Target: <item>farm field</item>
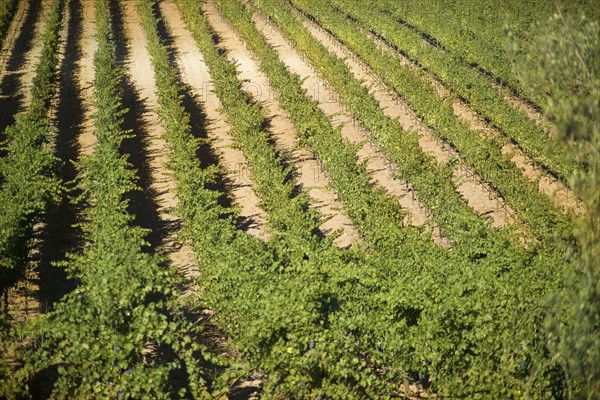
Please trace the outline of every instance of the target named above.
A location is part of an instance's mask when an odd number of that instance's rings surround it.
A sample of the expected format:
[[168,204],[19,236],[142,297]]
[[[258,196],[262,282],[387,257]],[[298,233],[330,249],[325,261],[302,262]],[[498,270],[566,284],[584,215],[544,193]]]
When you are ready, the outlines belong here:
[[[0,399],[45,398],[354,399],[416,398],[497,399],[592,399],[600,388],[600,327],[598,251],[600,152],[598,62],[600,9],[592,2],[517,1],[265,0],[0,0]],[[548,77],[556,69],[576,83],[563,85],[562,75]],[[557,50],[557,62],[547,64]]]

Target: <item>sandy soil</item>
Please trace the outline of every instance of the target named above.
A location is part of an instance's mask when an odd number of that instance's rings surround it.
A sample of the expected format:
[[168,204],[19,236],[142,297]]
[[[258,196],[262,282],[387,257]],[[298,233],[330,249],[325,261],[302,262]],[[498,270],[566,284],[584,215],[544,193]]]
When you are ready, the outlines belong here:
[[81,33],[81,56],[77,63],[75,73],[79,82],[78,85],[85,103],[83,114],[82,132],[79,136],[78,143],[82,155],[90,155],[93,151],[96,140],[94,133],[93,120],[93,116],[96,110],[93,105],[94,89],[93,87],[95,75],[93,62],[95,53],[98,47],[96,39],[95,11],[95,5],[94,1],[88,0],[82,0],[84,6]]
[[[387,157],[374,143],[370,141],[368,133],[357,123],[338,100],[339,96],[318,74],[302,55],[288,43],[276,27],[261,14],[257,12],[253,15],[253,20],[257,27],[265,36],[270,45],[278,52],[280,58],[292,72],[297,74],[303,78],[303,87],[309,96],[319,102],[320,107],[330,118],[334,127],[342,127],[341,133],[343,138],[352,143],[358,143],[362,145],[358,153],[359,162],[366,162],[367,171],[373,183],[382,188],[390,195],[397,199],[403,210],[407,211],[407,223],[409,222],[416,226],[422,226],[428,219],[426,208],[419,202],[412,189],[406,182],[396,179],[396,172],[394,166]],[[438,236],[437,229],[432,238],[440,245],[447,245],[447,241]]]
[[205,128],[211,141],[211,145],[218,157],[220,165],[226,170],[226,186],[235,206],[239,208],[240,214],[245,220],[246,231],[255,236],[267,239],[266,223],[267,219],[266,213],[259,206],[260,200],[255,191],[255,183],[249,178],[249,168],[243,152],[234,147],[234,141],[229,133],[230,127],[227,122],[226,116],[221,112],[222,105],[216,94],[212,93],[212,79],[202,54],[195,45],[194,40],[187,29],[175,4],[171,1],[166,1],[161,4],[163,15],[170,28],[176,53],[176,62],[179,67],[183,83],[189,87],[193,96],[205,112],[207,120]]
[[277,149],[289,152],[288,162],[293,166],[296,180],[299,186],[307,192],[311,199],[311,206],[315,208],[323,218],[324,222],[320,225],[320,229],[325,235],[341,230],[341,235],[336,238],[334,243],[340,247],[346,248],[360,240],[360,236],[345,213],[337,194],[330,186],[330,178],[322,166],[315,158],[313,154],[305,148],[299,147],[299,140],[292,122],[281,107],[266,75],[260,71],[259,65],[245,45],[229,27],[218,14],[217,7],[211,0],[205,6],[206,14],[211,25],[221,40],[220,45],[228,51],[229,57],[237,62],[240,78],[248,81],[245,88],[253,97],[257,101],[262,104],[270,121],[269,133],[273,139]]
[[[473,132],[478,132],[481,136],[495,138],[500,142],[504,142],[502,149],[503,153],[512,155],[511,161],[518,167],[529,180],[538,184],[538,190],[551,198],[555,205],[565,211],[583,214],[585,209],[582,203],[568,187],[546,172],[538,165],[517,146],[508,141],[504,135],[488,123],[465,103],[459,100],[454,100],[453,107],[455,115],[467,123]],[[408,65],[416,72],[419,68],[381,40],[369,35],[377,44],[379,48],[396,57],[400,60],[402,65]],[[543,124],[542,117],[533,109],[511,95],[511,99],[505,97],[513,107],[527,112],[530,117],[539,124]],[[439,96],[446,98],[452,96],[452,91],[446,87],[439,81],[430,76],[420,75],[423,79],[435,87]]]

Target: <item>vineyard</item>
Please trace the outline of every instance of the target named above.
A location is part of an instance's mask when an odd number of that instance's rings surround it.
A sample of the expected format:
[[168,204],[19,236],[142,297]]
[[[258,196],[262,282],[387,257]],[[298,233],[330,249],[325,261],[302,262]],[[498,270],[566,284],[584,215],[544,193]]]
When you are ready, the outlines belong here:
[[[600,175],[600,66],[600,10],[591,2],[505,2],[306,0],[0,0],[0,399],[90,398],[349,399],[420,398],[537,399],[596,398],[600,390],[600,273],[597,269],[600,205],[596,181]],[[574,83],[562,84],[560,62],[568,63]],[[556,35],[563,26],[566,41],[545,39],[545,35]],[[554,65],[546,60],[554,50],[558,56]],[[577,54],[561,59],[562,50]]]

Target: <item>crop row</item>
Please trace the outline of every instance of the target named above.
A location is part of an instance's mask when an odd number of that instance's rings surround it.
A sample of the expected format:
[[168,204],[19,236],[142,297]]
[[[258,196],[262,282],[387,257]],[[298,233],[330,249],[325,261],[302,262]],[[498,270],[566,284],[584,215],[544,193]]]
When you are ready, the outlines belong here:
[[0,291],[4,291],[22,277],[24,266],[28,256],[34,226],[50,203],[59,201],[62,190],[62,183],[56,173],[57,161],[53,154],[52,144],[54,137],[52,122],[49,113],[50,103],[56,91],[55,81],[58,62],[59,37],[65,4],[65,0],[56,0],[52,5],[42,39],[43,45],[40,60],[36,67],[31,92],[32,101],[26,112],[17,116],[14,124],[6,129],[2,146],[7,155],[0,160],[0,180],[2,184],[0,191],[0,265]]
[[[98,49],[95,55],[94,105],[97,110],[94,120],[97,142],[94,153],[80,161],[78,185],[82,192],[81,199],[87,203],[86,214],[82,226],[86,243],[82,253],[70,255],[61,265],[79,284],[76,289],[62,298],[50,312],[14,330],[15,355],[21,366],[9,378],[2,394],[10,398],[18,397],[27,391],[29,383],[45,370],[54,367],[58,374],[51,395],[56,398],[168,398],[192,396],[198,398],[208,398],[200,365],[202,349],[197,340],[198,328],[189,323],[182,314],[183,306],[177,286],[179,282],[174,272],[165,267],[164,259],[143,252],[145,231],[132,225],[133,217],[127,210],[126,192],[138,189],[135,184],[135,172],[119,150],[122,141],[129,133],[121,129],[124,112],[121,102],[121,84],[124,74],[115,61],[115,54],[111,37],[110,13],[107,0],[96,0],[96,15]],[[174,374],[186,377],[175,382]]]
[[[432,368],[447,388],[452,386],[453,378],[470,370],[472,387],[454,387],[452,392],[472,390],[483,382],[491,390],[503,390],[495,384],[507,378],[507,370],[489,374],[492,360],[498,360],[498,347],[508,352],[507,343],[513,340],[534,343],[538,342],[531,330],[544,306],[540,298],[560,284],[555,277],[564,266],[564,261],[552,249],[545,255],[535,250],[528,254],[509,247],[502,250],[503,244],[491,245],[492,251],[477,255],[472,251],[469,263],[446,259],[430,266],[427,256],[442,257],[423,245],[405,238],[386,250],[374,247],[385,254],[389,263],[380,263],[377,267],[385,266],[388,276],[398,274],[392,283],[387,282],[390,292],[380,288],[380,301],[394,305],[405,312],[404,317],[419,315],[414,326],[410,325],[410,335],[398,332],[395,340],[403,340],[412,349],[404,354],[395,354],[391,363],[413,357],[406,365],[419,370],[416,360],[427,361],[427,355],[434,355],[436,367]],[[287,82],[279,88],[277,84],[279,68],[283,68],[273,50],[260,49],[254,42],[264,41],[254,27],[247,13],[233,1],[220,1],[228,15],[248,45],[255,50],[261,62],[261,67],[267,74],[276,89],[285,88],[285,94],[280,92],[280,100],[286,109],[284,98],[296,87]],[[286,12],[278,1],[260,1],[254,2],[276,19],[281,19]],[[438,297],[423,298],[424,293],[418,287],[425,287],[445,299],[443,306],[437,303]],[[451,329],[448,325],[448,307],[452,308],[455,301],[465,306],[460,311],[453,310]],[[534,344],[528,347],[531,357],[543,357],[543,348]],[[463,311],[470,315],[475,309],[479,310],[473,324],[465,323]],[[453,289],[449,288],[438,280],[442,276],[453,281]],[[297,33],[300,29],[289,20],[284,19],[282,25],[290,26]],[[398,296],[397,291],[413,294],[410,302],[406,303],[406,297]],[[379,326],[377,322],[381,315],[375,312],[370,324]],[[432,339],[432,332],[446,331],[445,336]],[[520,318],[523,323],[516,334],[514,320]],[[310,125],[312,115],[305,115],[301,123]],[[396,258],[392,255],[395,251],[411,251]],[[407,255],[419,266],[406,265]],[[518,267],[534,263],[535,267],[528,269]],[[327,137],[325,131],[313,140]],[[465,356],[472,351],[479,357]],[[462,340],[461,345],[455,341],[459,335]],[[499,334],[494,337],[488,334],[492,331]],[[504,363],[503,368],[512,368]],[[465,357],[457,355],[463,351]],[[456,345],[461,349],[457,354]],[[420,351],[412,352],[417,347]]]
[[551,141],[546,133],[522,111],[513,109],[502,97],[485,76],[461,62],[457,56],[451,53],[442,53],[432,46],[425,46],[419,34],[401,25],[388,15],[360,7],[350,1],[339,0],[334,2],[340,7],[339,11],[346,13],[359,23],[386,41],[399,51],[416,61],[460,96],[468,101],[470,106],[487,119],[511,140],[515,141],[524,152],[539,164],[558,174],[564,181],[570,177],[576,166],[566,158],[564,149],[556,142]]
[[[540,285],[558,267],[553,263],[540,265],[540,270],[524,270],[518,266],[528,261],[522,258],[512,265],[496,258],[496,267],[491,259],[480,265],[470,264],[443,253],[438,247],[412,236],[411,229],[398,230],[398,223],[393,214],[378,214],[377,201],[357,214],[355,206],[362,200],[359,190],[349,191],[341,178],[353,179],[361,175],[348,173],[356,167],[355,154],[344,158],[348,151],[340,137],[314,101],[308,100],[301,86],[301,79],[289,72],[252,22],[249,11],[235,1],[223,0],[218,2],[222,11],[255,55],[278,95],[282,107],[287,111],[303,141],[322,161],[350,214],[373,249],[367,259],[348,259],[340,265],[338,253],[321,250],[318,254],[320,261],[315,271],[315,254],[307,251],[296,276],[286,275],[285,283],[276,274],[260,291],[268,296],[256,303],[255,283],[245,281],[234,272],[232,277],[226,276],[232,268],[221,268],[219,278],[206,283],[208,294],[222,287],[242,294],[242,298],[220,297],[221,303],[212,303],[220,314],[232,319],[224,326],[267,373],[270,391],[277,383],[277,393],[293,393],[298,397],[329,395],[336,397],[369,395],[378,397],[395,392],[404,373],[408,371],[436,374],[438,388],[455,388],[460,376],[473,376],[468,385],[461,385],[460,391],[467,392],[486,383],[490,391],[507,392],[507,381],[515,387],[513,370],[520,360],[504,361],[499,371],[494,368],[502,358],[527,344],[527,357],[543,357],[543,348],[535,344],[538,339],[531,333],[542,305],[536,295],[554,285],[554,281]],[[191,26],[203,25],[197,4],[191,3],[194,12],[187,17],[197,19]],[[267,303],[269,323],[263,314],[249,312],[253,306],[260,307]],[[285,302],[276,287],[285,284],[290,302]],[[306,314],[297,310],[310,310],[309,324],[298,324]],[[239,334],[244,328],[260,340]],[[238,307],[256,320],[234,312]],[[532,286],[518,284],[530,281],[539,282]],[[310,278],[310,287],[301,287]],[[367,217],[372,225],[362,225]],[[321,328],[315,330],[314,322],[319,322]],[[283,330],[280,321],[289,322]],[[279,357],[275,365],[271,354]],[[265,277],[252,276],[255,282]],[[275,336],[273,328],[281,329]]]
[[270,233],[278,237],[285,237],[294,236],[308,243],[315,240],[315,234],[317,230],[317,217],[309,211],[308,198],[305,194],[295,195],[294,181],[290,179],[291,173],[290,168],[285,166],[281,157],[269,143],[269,137],[262,127],[268,125],[258,103],[252,104],[248,94],[242,90],[242,83],[237,78],[234,65],[228,63],[226,59],[219,57],[216,49],[210,50],[206,42],[200,42],[215,83],[214,91],[220,99],[227,114],[227,119],[232,128],[230,133],[244,152],[249,163],[251,177],[257,184],[257,189],[261,198],[261,205],[269,215],[269,221]]
[[422,119],[432,132],[455,147],[466,164],[484,180],[490,183],[516,211],[519,217],[533,234],[542,240],[551,239],[558,236],[568,240],[571,231],[569,218],[562,214],[551,202],[549,198],[539,192],[535,183],[528,180],[510,159],[511,154],[503,154],[498,143],[491,139],[480,137],[478,133],[470,130],[467,124],[454,115],[451,100],[441,99],[432,86],[415,76],[412,72],[395,61],[394,57],[379,51],[374,43],[362,32],[356,30],[354,25],[336,12],[333,6],[297,0],[293,2],[317,21],[356,54],[380,76]]
[[95,0],[98,49],[94,59],[97,145],[93,154],[78,163],[80,199],[87,210],[82,223],[86,245],[61,264],[80,285],[62,299],[50,313],[14,330],[16,359],[22,364],[0,390],[0,396],[17,397],[49,367],[59,372],[52,396],[59,398],[76,397],[159,398],[223,396],[231,379],[241,378],[250,364],[264,374],[263,396],[305,398],[381,398],[401,395],[399,384],[411,374],[410,380],[429,381],[440,395],[510,398],[527,389],[543,391],[554,383],[532,381],[532,365],[543,365],[545,350],[538,328],[544,311],[543,296],[559,287],[563,260],[555,258],[554,248],[521,249],[504,233],[487,228],[457,196],[450,182],[451,166],[438,167],[419,150],[416,136],[387,118],[343,64],[322,48],[292,15],[288,3],[277,0],[255,0],[256,5],[271,16],[337,90],[356,118],[373,132],[382,147],[395,157],[401,171],[419,184],[430,204],[451,210],[433,210],[448,231],[464,241],[450,253],[438,247],[416,227],[402,227],[402,213],[396,201],[373,189],[364,166],[357,163],[357,147],[348,144],[315,102],[303,91],[301,78],[289,72],[251,20],[252,10],[235,0],[218,0],[219,8],[251,50],[270,81],[305,146],[312,150],[327,170],[346,208],[370,247],[343,251],[316,234],[316,216],[310,211],[306,195],[295,195],[286,160],[271,148],[263,111],[244,91],[235,66],[215,43],[215,36],[197,0],[176,1],[208,66],[236,142],[244,151],[268,216],[271,240],[264,242],[237,229],[235,215],[218,203],[222,193],[214,189],[218,168],[200,164],[197,154],[201,141],[193,135],[189,116],[182,103],[182,87],[170,54],[158,31],[157,2],[137,0],[154,69],[162,122],[179,203],[176,210],[184,220],[183,237],[192,243],[200,266],[201,305],[217,311],[215,319],[242,352],[244,361],[212,377],[211,363],[224,364],[198,344],[201,329],[187,322],[179,288],[184,283],[162,258],[144,253],[146,231],[134,226],[125,197],[136,188],[136,173],[119,150],[129,133],[121,128],[124,114],[120,87],[125,76],[115,59],[109,0]]
[[[189,116],[182,105],[180,94],[181,89],[176,71],[169,62],[169,55],[156,31],[156,17],[152,12],[152,3],[138,2],[146,29],[157,82],[161,114],[170,151],[170,166],[175,173],[180,201],[179,211],[185,220],[185,231],[196,252],[202,273],[203,302],[218,311],[219,320],[225,325],[239,347],[254,361],[259,360],[261,370],[270,374],[265,391],[284,392],[286,387],[276,383],[296,379],[296,386],[300,386],[298,373],[280,373],[281,363],[287,363],[291,372],[293,363],[301,365],[302,358],[294,354],[301,338],[289,337],[282,333],[289,330],[297,336],[319,328],[322,288],[319,284],[311,286],[306,283],[321,281],[316,272],[314,249],[318,244],[316,237],[310,238],[315,227],[304,223],[307,214],[282,215],[276,219],[285,223],[271,224],[275,236],[268,245],[238,230],[232,215],[218,204],[219,193],[209,189],[214,178],[214,168],[205,165],[203,169],[198,168],[196,156],[197,144],[190,131]],[[237,80],[235,67],[215,47],[206,21],[198,11],[199,3],[191,1],[179,3],[214,77],[215,92],[220,97],[233,129],[241,130],[245,128],[254,134],[259,142],[249,146],[243,132],[234,132],[234,136],[248,155],[254,176],[276,168],[281,169],[281,161],[272,156],[261,162],[254,159],[266,150],[261,144],[265,137],[263,132],[254,131],[264,117],[248,100],[247,94],[241,91],[241,82]],[[277,186],[285,184],[280,175],[274,175],[271,183],[277,196]],[[281,211],[274,207],[266,207],[270,212],[269,217]],[[337,251],[328,243],[323,242],[329,253]],[[240,119],[232,118],[232,112],[244,117]],[[286,226],[294,223],[294,219],[299,219],[297,226]],[[215,387],[214,395],[225,387]],[[267,178],[262,176],[259,188]],[[286,233],[285,242],[280,236]],[[215,73],[217,67],[221,72]]]
[[[464,64],[476,69],[510,89],[515,94],[528,102],[540,104],[544,97],[544,82],[531,82],[526,85],[519,79],[523,66],[539,59],[540,49],[535,46],[535,37],[542,26],[552,15],[560,11],[565,18],[575,17],[580,13],[590,16],[598,15],[598,9],[593,7],[593,3],[579,2],[566,2],[562,3],[509,1],[501,2],[464,2],[459,4],[451,1],[426,1],[422,3],[399,3],[391,1],[375,1],[370,3],[379,11],[392,16],[397,22],[415,30],[428,41],[444,51],[454,53],[462,60]],[[507,48],[514,48],[512,52],[507,52]],[[517,70],[513,63],[521,67]]]
[[[379,11],[392,16],[399,24],[403,24],[412,29],[442,51],[455,53],[462,63],[478,70],[492,79],[506,87],[519,96],[529,102],[534,100],[523,85],[514,72],[510,57],[505,52],[505,39],[499,25],[477,18],[478,14],[474,4],[461,6],[457,6],[451,2],[430,2],[420,7],[412,3],[394,4],[393,8],[389,2],[373,2]],[[479,14],[492,15],[500,15],[507,11],[505,4],[492,3],[485,5],[494,9],[490,14],[482,12]],[[530,5],[529,3],[522,3],[521,10],[513,10],[512,16]],[[517,34],[523,35],[522,31],[518,30]],[[454,17],[444,19],[450,14]],[[466,20],[470,16],[474,17]]]
[[[247,249],[243,262],[234,259],[231,266],[219,261],[216,271],[213,266],[201,263],[207,282],[203,282],[207,296],[236,342],[266,373],[268,378],[265,388],[266,393],[292,394],[299,397],[330,395],[341,397],[391,392],[408,366],[408,354],[397,357],[392,350],[398,343],[393,331],[405,325],[404,317],[390,321],[386,310],[390,307],[410,308],[409,303],[415,300],[407,292],[401,296],[389,295],[390,285],[395,287],[395,274],[422,266],[410,262],[413,251],[404,241],[426,247],[429,242],[419,239],[400,238],[395,244],[394,252],[401,253],[405,261],[397,264],[384,262],[387,256],[374,257],[372,262],[351,253],[344,255],[327,244],[313,249],[298,249],[291,240],[285,246],[269,243],[269,257],[262,256],[262,266],[248,270],[252,255]],[[253,26],[247,14],[241,26],[234,22],[246,41],[264,57],[260,64],[268,72],[281,103],[305,135],[313,130],[315,144],[310,147],[320,148],[320,158],[327,161],[326,167],[337,167],[338,178],[345,169],[356,168],[356,158],[349,158],[347,166],[334,164],[348,151],[316,104],[306,98],[299,78],[290,74]],[[207,41],[205,52],[213,51],[214,47],[206,23],[198,12],[198,4],[194,2],[180,2],[193,32]],[[225,15],[239,15],[239,3],[221,3]],[[398,228],[399,220],[392,214],[383,218],[393,222],[397,236],[403,233]],[[389,368],[383,377],[376,366],[385,364]],[[223,253],[228,258],[237,246],[230,246]],[[216,250],[197,246],[198,253]],[[384,248],[384,242],[373,242]],[[374,298],[372,293],[382,293]],[[212,60],[207,56],[209,67]],[[425,252],[418,257],[427,257]]]
[[377,143],[393,160],[401,177],[410,182],[416,190],[419,199],[427,205],[435,219],[440,225],[443,233],[453,239],[455,249],[463,250],[474,247],[473,237],[491,236],[495,238],[491,243],[507,241],[507,236],[501,241],[499,232],[489,229],[481,218],[477,217],[460,197],[452,183],[451,176],[454,165],[436,165],[432,158],[424,154],[418,143],[418,135],[414,132],[407,132],[400,126],[399,122],[386,116],[368,90],[352,73],[342,60],[323,47],[291,13],[288,7],[283,7],[277,2],[269,2],[257,1],[256,3],[272,20],[276,22],[284,35],[293,42],[298,50],[305,53],[320,75],[332,85],[351,114],[366,128]]

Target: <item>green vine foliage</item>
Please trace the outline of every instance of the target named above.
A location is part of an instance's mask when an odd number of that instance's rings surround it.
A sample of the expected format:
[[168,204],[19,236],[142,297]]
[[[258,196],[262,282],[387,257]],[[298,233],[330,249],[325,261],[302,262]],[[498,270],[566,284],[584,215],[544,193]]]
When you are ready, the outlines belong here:
[[[512,397],[527,385],[527,365],[544,358],[544,351],[534,330],[543,305],[538,295],[552,290],[559,282],[547,278],[553,274],[552,258],[539,270],[523,269],[530,259],[506,258],[507,252],[474,265],[459,258],[448,257],[411,234],[411,229],[398,230],[398,217],[368,192],[362,192],[360,169],[356,167],[355,154],[345,146],[315,103],[307,99],[298,77],[289,73],[251,21],[249,12],[236,1],[218,1],[222,11],[257,56],[261,67],[278,93],[280,102],[290,115],[304,143],[314,151],[326,167],[350,214],[379,255],[355,267],[348,259],[346,267],[336,264],[333,256],[320,252],[317,270],[311,252],[305,252],[301,269],[286,267],[273,255],[277,268],[253,269],[250,276],[237,260],[219,260],[220,268],[215,270],[207,263],[206,296],[241,349],[266,372],[265,394],[304,397],[327,395],[338,398],[362,396],[384,397],[393,394],[405,373],[412,371],[430,375],[440,393],[487,396],[493,393]],[[206,22],[194,1],[180,1],[180,6],[201,49],[206,54],[215,50]],[[265,9],[282,14],[277,2],[265,2]],[[208,66],[219,64],[207,56]],[[268,318],[262,317],[261,307],[268,311]],[[498,265],[499,257],[505,257],[506,264]],[[472,377],[465,387],[464,374]],[[545,282],[539,286],[524,283]],[[283,271],[285,279],[274,272]],[[234,298],[227,293],[242,294]]]
[[522,111],[513,109],[492,85],[486,77],[462,62],[460,58],[451,53],[443,53],[434,47],[423,45],[423,40],[419,34],[400,24],[388,15],[362,7],[350,1],[341,0],[333,2],[342,10],[365,26],[367,30],[379,35],[396,49],[416,61],[468,102],[473,109],[488,119],[508,137],[513,140],[535,161],[560,175],[565,181],[573,172],[577,164],[565,156],[564,146],[556,142],[549,141],[546,133]]
[[[262,241],[238,229],[235,212],[220,203],[222,193],[214,188],[221,172],[217,166],[200,164],[197,153],[206,140],[198,139],[183,103],[183,90],[171,50],[159,32],[160,2],[136,0],[154,70],[161,121],[179,202],[176,211],[184,221],[181,238],[193,246],[202,275],[196,282],[186,282],[162,258],[145,252],[147,231],[135,226],[125,198],[137,188],[135,171],[120,150],[124,138],[121,84],[125,75],[115,59],[109,0],[95,0],[98,49],[95,55],[95,152],[80,163],[77,184],[85,210],[83,226],[85,246],[60,264],[80,285],[57,303],[54,310],[11,330],[8,341],[17,366],[2,375],[0,397],[28,398],[32,382],[52,377],[52,398],[223,398],[234,381],[243,380],[250,371],[263,377],[263,398],[402,398],[402,382],[416,383],[441,398],[593,398],[597,377],[594,351],[587,352],[569,337],[571,333],[590,349],[596,348],[597,310],[590,305],[597,298],[595,220],[579,224],[582,262],[572,265],[580,249],[565,253],[577,221],[561,214],[515,170],[493,141],[473,140],[473,133],[455,119],[450,107],[419,79],[376,49],[362,29],[376,22],[381,10],[369,9],[355,16],[355,3],[336,0],[337,6],[301,0],[216,1],[220,11],[247,45],[293,123],[302,143],[320,160],[365,243],[345,251],[317,233],[319,216],[309,209],[307,194],[297,195],[287,158],[271,148],[264,110],[245,93],[235,65],[220,46],[198,0],[175,1],[210,73],[237,147],[244,151],[268,218],[270,240]],[[457,147],[464,160],[502,193],[539,241],[525,249],[510,230],[496,230],[467,207],[452,182],[452,165],[438,166],[420,151],[417,135],[385,116],[374,99],[339,58],[326,50],[301,24],[309,16],[326,28],[362,59],[412,106],[431,129]],[[340,100],[396,165],[401,177],[410,181],[445,235],[454,240],[451,252],[434,245],[421,228],[402,225],[403,213],[396,201],[372,186],[365,166],[357,162],[357,147],[346,142],[317,103],[302,88],[302,79],[289,71],[251,18],[257,12],[265,13],[340,95]],[[52,176],[53,157],[41,151],[48,142],[47,102],[34,102],[29,123],[15,126],[25,150],[9,152],[11,162],[2,161],[2,210],[18,210],[0,218],[2,267],[18,265],[26,253],[30,224],[62,186]],[[214,323],[229,335],[241,359],[218,357],[201,344],[202,327],[188,321],[186,313],[191,307],[215,310]],[[586,107],[561,102],[570,111],[596,110],[598,95],[591,89]],[[49,100],[54,92],[49,77],[36,81],[40,98]],[[181,287],[198,283],[200,299],[182,300]],[[575,275],[582,293],[570,291],[562,278],[565,272]],[[573,301],[553,308],[545,299],[555,292]],[[25,189],[8,183],[30,178],[30,172],[41,179]],[[590,209],[597,208],[596,192],[579,192]],[[17,169],[19,158],[35,161],[35,171]],[[558,126],[572,126],[563,111],[554,108]],[[437,67],[441,61],[428,52],[413,54]],[[10,203],[8,194],[15,192],[28,201]],[[598,143],[586,137],[589,155]],[[338,10],[345,9],[359,21],[350,21]],[[54,67],[45,57],[40,64],[45,71]],[[581,112],[576,121],[598,114]],[[584,188],[584,176],[574,187]]]
[[[599,257],[600,195],[599,191],[600,161],[598,154],[600,143],[600,28],[597,20],[592,20],[585,16],[570,16],[559,6],[555,15],[547,21],[538,24],[538,32],[533,41],[543,55],[540,59],[529,59],[516,71],[523,81],[533,86],[542,82],[540,91],[547,94],[541,103],[546,115],[559,128],[560,140],[569,147],[569,156],[578,161],[587,160],[588,168],[580,171],[571,178],[573,188],[586,205],[589,213],[578,221],[575,232],[581,251],[574,261],[579,268],[578,273],[567,276],[569,284],[552,298],[553,311],[546,319],[545,331],[552,362],[564,382],[565,397],[577,399],[594,399],[600,391],[600,271]],[[520,45],[514,38],[514,32],[509,30],[509,38],[518,51]]]
[[58,60],[59,35],[61,27],[65,1],[57,0],[51,5],[42,39],[43,45],[40,60],[36,66],[32,89],[32,100],[26,112],[17,116],[14,124],[5,130],[5,139],[1,145],[7,156],[0,159],[0,180],[3,184],[0,188],[0,230],[0,293],[4,291],[22,277],[33,233],[33,226],[46,209],[49,203],[58,203],[64,186],[56,174],[57,161],[50,146],[54,136],[52,124],[49,114],[50,102],[56,91],[55,79]]
[[15,329],[12,335],[13,352],[20,365],[3,383],[2,394],[10,398],[27,397],[29,383],[52,370],[57,374],[52,391],[52,398],[171,398],[180,397],[209,398],[205,378],[206,372],[201,366],[201,361],[212,359],[198,342],[199,328],[187,321],[178,287],[180,283],[174,272],[165,267],[163,259],[142,252],[146,231],[131,225],[134,217],[127,212],[126,193],[136,189],[135,172],[119,151],[121,141],[129,134],[121,129],[124,111],[121,102],[122,71],[115,62],[108,1],[98,0],[96,4],[97,36],[99,46],[94,58],[95,72],[95,128],[97,143],[93,154],[81,162],[79,184],[83,198],[89,205],[83,229],[88,243],[81,254],[74,254],[61,264],[79,283],[79,287],[59,301],[54,310]]
[[[393,56],[380,52],[372,41],[362,32],[356,30],[354,24],[336,12],[332,5],[295,1],[301,7],[359,56],[395,91],[415,110],[434,133],[457,148],[464,162],[501,193],[505,200],[516,210],[518,215],[541,240],[552,239],[558,235],[568,242],[571,238],[571,225],[565,216],[551,204],[549,199],[538,191],[536,185],[523,176],[521,171],[510,161],[510,156],[501,153],[501,144],[488,139],[480,138],[477,132],[472,131],[455,116],[450,102],[440,98],[433,87],[416,76],[409,69],[398,64]],[[410,175],[410,181],[417,180],[424,174],[419,171]],[[397,142],[391,139],[379,141],[385,144]],[[368,113],[364,113],[359,117],[374,119]],[[434,205],[433,209],[442,211],[447,208]],[[379,126],[367,120],[366,126]],[[419,187],[420,191],[427,194],[427,189]],[[404,159],[404,157],[395,157],[395,161]],[[398,66],[390,69],[390,65]],[[394,139],[400,136],[396,133]]]

